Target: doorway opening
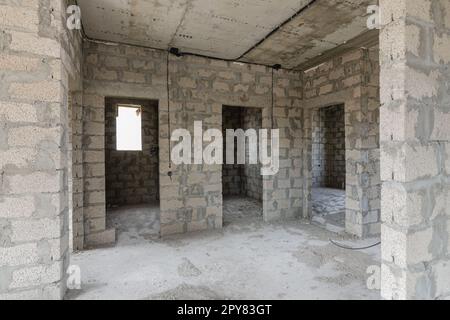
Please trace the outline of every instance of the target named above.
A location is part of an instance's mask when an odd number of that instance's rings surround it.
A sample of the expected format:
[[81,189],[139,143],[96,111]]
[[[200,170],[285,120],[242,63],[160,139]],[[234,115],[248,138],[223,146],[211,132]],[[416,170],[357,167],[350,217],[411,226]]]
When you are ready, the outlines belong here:
[[227,106],[223,106],[222,119],[223,123],[224,151],[224,162],[222,170],[223,204],[223,211],[224,225],[243,220],[261,220],[263,216],[262,202],[263,188],[263,180],[260,172],[261,168],[260,164],[249,164],[250,152],[249,143],[250,139],[246,136],[245,140],[245,164],[237,164],[238,143],[236,136],[234,139],[234,164],[226,164],[227,154],[226,145],[227,129],[237,130],[241,129],[248,133],[250,129],[254,129],[258,139],[258,133],[262,126],[262,110],[258,108]]
[[158,102],[153,100],[146,100],[122,98],[105,98],[105,149],[107,226],[117,230],[118,243],[125,243],[141,238],[159,238],[160,226],[159,185],[159,131]]
[[313,110],[312,119],[312,221],[334,232],[341,232],[345,231],[345,217],[346,161],[345,126],[345,110],[344,105],[334,105]]

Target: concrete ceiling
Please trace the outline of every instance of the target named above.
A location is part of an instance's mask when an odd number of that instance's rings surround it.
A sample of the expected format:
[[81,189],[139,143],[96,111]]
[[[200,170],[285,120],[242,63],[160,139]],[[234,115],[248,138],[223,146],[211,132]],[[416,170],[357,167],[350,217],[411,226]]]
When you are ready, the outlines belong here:
[[[294,68],[308,64],[310,60],[315,60],[321,55],[331,50],[344,46],[348,48],[347,43],[361,35],[367,35],[368,41],[377,36],[377,32],[369,32],[367,25],[368,16],[367,11],[368,5],[377,4],[377,0],[316,0],[313,4],[294,19],[280,28],[277,32],[272,35],[245,56],[244,60],[251,62],[262,61],[269,65],[278,63],[287,68]],[[364,45],[362,38],[354,45]]]
[[[183,52],[195,53],[225,59],[235,59],[240,57],[242,61],[271,65],[279,63],[288,68],[298,67],[318,55],[335,48],[366,31],[366,8],[377,0],[198,0],[77,0],[81,8],[84,31],[88,37],[99,40],[118,42],[164,49],[171,47],[177,47]],[[292,20],[281,27],[244,56],[241,56],[301,9],[305,9]]]
[[228,59],[235,59],[255,44],[282,22],[306,5],[311,0],[284,0],[281,7],[279,0],[78,0],[82,12],[83,24],[87,35],[92,38],[136,44],[164,49],[171,47],[176,47],[184,51],[213,56]]

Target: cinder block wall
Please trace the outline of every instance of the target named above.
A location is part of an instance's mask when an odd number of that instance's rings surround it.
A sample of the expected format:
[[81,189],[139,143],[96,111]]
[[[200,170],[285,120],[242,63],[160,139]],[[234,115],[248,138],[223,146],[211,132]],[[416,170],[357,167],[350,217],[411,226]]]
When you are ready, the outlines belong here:
[[[121,206],[145,204],[153,203],[159,200],[159,153],[158,148],[159,138],[158,125],[159,121],[158,116],[158,101],[115,98],[107,98],[105,102],[105,128],[106,150],[105,158],[106,166],[106,202],[107,206]],[[129,104],[141,106],[142,151],[119,151],[116,147],[116,128],[117,104]]]
[[[243,194],[244,194],[251,198],[262,201],[263,193],[261,170],[261,164],[248,164],[243,167],[243,174],[244,178],[243,183]],[[256,133],[259,134],[259,129],[262,129],[262,113],[260,109],[254,108],[245,108],[243,111],[243,130],[254,129],[258,132]],[[248,160],[250,150],[247,143],[246,146],[246,155]]]
[[82,250],[84,246],[84,222],[83,209],[84,203],[83,199],[84,195],[83,160],[82,141],[83,128],[82,123],[83,112],[82,105],[82,93],[80,89],[70,92],[68,108],[69,118],[68,138],[69,142],[68,164],[68,171],[69,211],[69,241],[71,251],[75,251]]
[[[84,125],[85,221],[88,242],[94,245],[114,240],[109,236],[114,230],[105,230],[105,186],[103,181],[105,176],[104,123],[105,97],[126,97],[144,99],[154,99],[159,101],[160,155],[160,183],[161,235],[167,235],[222,227],[222,165],[182,165],[169,167],[169,117],[171,131],[180,128],[188,129],[193,134],[194,121],[203,121],[204,128],[222,128],[222,105],[262,108],[262,124],[265,129],[273,126],[280,129],[280,171],[276,176],[264,177],[263,200],[264,218],[268,220],[301,216],[302,205],[302,139],[301,78],[299,73],[281,70],[274,72],[275,102],[273,111],[271,105],[271,70],[267,67],[187,56],[178,58],[170,55],[169,71],[170,79],[170,115],[168,111],[166,87],[167,53],[138,47],[120,45],[112,46],[85,42],[84,79]],[[168,171],[173,171],[172,177],[167,176]]]
[[67,33],[64,21],[67,1],[7,0],[0,3],[0,28],[0,76],[2,80],[0,91],[0,187],[0,299],[61,299],[65,291],[66,269],[69,263],[68,164],[67,160],[68,146],[67,132],[68,126],[68,90],[79,90],[80,60],[80,38],[77,32]]
[[382,101],[381,120],[381,175],[383,183],[382,192],[382,296],[387,299],[450,299],[450,89],[450,2],[446,0],[409,0],[405,1],[381,1],[381,8],[383,29],[380,36]]
[[378,47],[367,49],[358,49],[336,57],[316,67],[304,72],[303,81],[304,98],[303,102],[304,114],[304,169],[305,184],[303,188],[304,192],[304,213],[311,216],[312,156],[312,116],[315,109],[340,104],[345,104],[346,185],[346,231],[360,237],[380,234],[380,180],[379,157],[379,70]]
[[343,105],[327,107],[318,109],[314,109],[312,115],[312,158],[313,162],[312,166],[312,186],[316,188],[323,187],[341,189],[345,189],[345,177],[346,173],[345,152],[345,114]]

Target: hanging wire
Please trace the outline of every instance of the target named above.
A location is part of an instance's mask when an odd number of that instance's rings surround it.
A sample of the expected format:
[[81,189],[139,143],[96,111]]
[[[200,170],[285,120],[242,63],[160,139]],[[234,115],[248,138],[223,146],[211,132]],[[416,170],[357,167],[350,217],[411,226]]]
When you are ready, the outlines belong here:
[[272,129],[275,129],[275,92],[274,94],[275,86],[275,78],[274,71],[277,70],[277,71],[281,69],[283,67],[279,64],[276,64],[271,67],[271,80],[272,84],[271,93],[271,100],[272,116],[271,114],[272,122]]
[[271,70],[271,74],[272,80],[271,78],[272,83],[271,98],[271,117],[271,129],[274,129],[274,69],[272,66]]
[[171,128],[170,107],[170,88],[169,67],[170,53],[171,52],[167,51],[166,70],[166,75],[167,95],[167,102],[168,122],[168,133],[169,153],[169,170],[168,175],[172,180],[172,170],[171,172],[172,167],[171,150],[172,150],[171,145],[172,147],[171,138]]

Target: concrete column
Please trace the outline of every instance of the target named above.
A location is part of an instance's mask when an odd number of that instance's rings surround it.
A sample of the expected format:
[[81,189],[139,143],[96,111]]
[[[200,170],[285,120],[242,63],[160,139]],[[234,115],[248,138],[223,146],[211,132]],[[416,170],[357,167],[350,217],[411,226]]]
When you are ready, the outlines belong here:
[[83,137],[83,122],[82,91],[71,92],[71,96],[69,100],[69,137],[68,135],[70,152],[69,153],[69,173],[68,177],[69,181],[69,213],[70,245],[71,251],[76,251],[83,250],[84,246],[84,184],[82,139]]
[[266,114],[270,120],[270,129],[273,124],[273,128],[279,130],[280,157],[278,173],[272,176],[263,176],[263,211],[264,221],[276,221],[282,219],[288,219],[297,218],[302,215],[303,205],[303,185],[302,172],[303,168],[302,159],[302,146],[298,143],[303,139],[302,112],[300,107],[302,96],[301,84],[302,82],[300,73],[282,70],[274,72],[274,109],[270,108],[266,108]]
[[60,39],[64,10],[63,1],[15,0],[5,0],[0,5],[0,78],[2,79],[0,89],[0,299],[61,299],[65,292],[65,273],[68,263],[68,220],[66,138],[67,122],[67,76],[64,72]]
[[346,106],[346,151],[347,173],[346,181],[347,185],[346,192],[346,232],[363,238],[380,235],[380,173],[379,154],[380,150],[379,133],[379,70],[378,51],[373,48],[361,50],[361,86],[354,91],[354,97]]
[[382,297],[386,299],[450,299],[450,141],[450,2],[446,0],[380,0],[383,28],[380,35],[381,63],[381,128],[382,230]]

